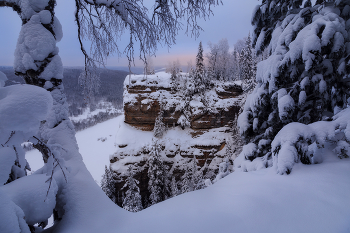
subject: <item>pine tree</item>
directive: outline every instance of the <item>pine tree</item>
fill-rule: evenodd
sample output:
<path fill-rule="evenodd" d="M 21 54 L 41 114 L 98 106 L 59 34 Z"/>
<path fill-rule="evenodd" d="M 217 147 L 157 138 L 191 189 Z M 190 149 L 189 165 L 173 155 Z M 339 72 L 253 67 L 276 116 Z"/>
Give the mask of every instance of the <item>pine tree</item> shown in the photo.
<path fill-rule="evenodd" d="M 194 190 L 193 188 L 192 177 L 193 177 L 192 174 L 191 170 L 187 165 L 186 168 L 184 175 L 182 176 L 181 193 L 183 193 L 190 192 Z"/>
<path fill-rule="evenodd" d="M 163 121 L 164 110 L 163 112 L 162 107 L 160 107 L 161 109 L 158 116 L 155 121 L 154 130 L 153 129 L 154 133 L 154 137 L 159 138 L 161 138 L 163 135 L 166 129 L 166 127 Z"/>
<path fill-rule="evenodd" d="M 127 171 L 127 176 L 125 184 L 122 189 L 126 189 L 125 196 L 123 202 L 123 208 L 131 212 L 137 212 L 142 210 L 143 209 L 142 204 L 140 192 L 139 186 L 138 188 L 139 181 L 134 178 L 134 173 L 133 168 L 130 164 Z"/>
<path fill-rule="evenodd" d="M 197 190 L 202 189 L 206 187 L 205 182 L 205 180 L 203 174 L 203 169 L 201 169 L 195 173 L 194 180 L 194 190 Z"/>
<path fill-rule="evenodd" d="M 101 187 L 102 189 L 109 198 L 115 203 L 117 202 L 116 195 L 115 197 L 116 192 L 115 183 L 115 175 L 113 171 L 110 167 L 105 166 L 105 172 L 102 177 L 101 183 Z"/>
<path fill-rule="evenodd" d="M 171 197 L 174 197 L 180 194 L 179 193 L 178 185 L 174 176 L 173 175 L 171 182 Z"/>
<path fill-rule="evenodd" d="M 201 92 L 204 90 L 205 86 L 205 71 L 204 62 L 203 51 L 202 42 L 200 42 L 199 45 L 198 52 L 196 58 L 196 64 L 195 71 L 193 76 L 193 80 L 195 87 L 195 92 Z"/>
<path fill-rule="evenodd" d="M 193 191 L 195 190 L 196 186 L 196 181 L 197 165 L 197 161 L 194 155 L 194 158 L 190 161 L 192 162 L 187 163 L 185 167 L 185 172 L 183 176 L 182 177 L 182 185 L 181 189 L 182 193 Z"/>
<path fill-rule="evenodd" d="M 231 160 L 233 160 L 241 153 L 243 145 L 244 144 L 240 134 L 239 131 L 237 124 L 237 115 L 235 115 L 232 126 L 232 138 L 226 140 L 226 147 L 227 145 L 225 157 L 231 158 Z"/>
<path fill-rule="evenodd" d="M 256 65 L 256 61 L 254 53 L 252 48 L 250 35 L 249 33 L 247 39 L 245 42 L 245 46 L 241 52 L 240 57 L 240 78 L 243 82 L 243 88 L 244 92 L 249 93 L 254 89 L 255 85 Z"/>
<path fill-rule="evenodd" d="M 342 1 L 328 1 L 326 5 L 318 1 L 313 8 L 308 0 L 302 9 L 302 1 L 281 1 L 277 4 L 270 0 L 263 0 L 261 6 L 257 8 L 253 15 L 254 34 L 253 43 L 259 54 L 267 48 L 270 55 L 268 59 L 260 62 L 256 77 L 257 86 L 246 102 L 243 113 L 239 117 L 240 131 L 246 142 L 250 142 L 255 144 L 254 150 L 244 156 L 251 161 L 257 157 L 271 158 L 278 151 L 271 151 L 271 142 L 282 128 L 290 122 L 297 122 L 308 124 L 322 119 L 333 114 L 335 109 L 346 107 L 346 101 L 349 96 L 349 87 L 347 83 L 350 68 L 349 63 L 350 56 L 345 44 L 349 43 L 348 30 L 345 23 L 349 18 L 349 6 Z M 302 159 L 302 163 L 310 163 L 309 159 Z"/>
<path fill-rule="evenodd" d="M 150 203 L 148 204 L 153 205 L 162 201 L 166 199 L 167 195 L 166 190 L 167 192 L 166 183 L 167 183 L 165 179 L 167 178 L 166 174 L 166 168 L 162 159 L 160 155 L 160 146 L 156 140 L 152 141 L 152 146 L 149 159 L 148 160 L 148 176 L 149 180 L 148 185 L 148 189 L 150 193 L 149 199 Z"/>

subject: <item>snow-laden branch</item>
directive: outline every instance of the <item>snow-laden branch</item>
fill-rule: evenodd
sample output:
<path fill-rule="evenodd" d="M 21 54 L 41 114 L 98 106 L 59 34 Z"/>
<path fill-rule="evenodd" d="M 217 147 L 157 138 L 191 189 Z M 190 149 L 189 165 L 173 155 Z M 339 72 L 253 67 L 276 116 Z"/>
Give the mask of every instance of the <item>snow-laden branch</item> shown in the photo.
<path fill-rule="evenodd" d="M 0 0 L 0 7 L 10 7 L 14 9 L 16 11 L 20 11 L 19 5 L 18 4 L 18 0 Z"/>
<path fill-rule="evenodd" d="M 210 8 L 222 2 L 218 0 L 180 1 L 170 0 L 172 1 L 156 0 L 152 11 L 150 11 L 143 5 L 143 1 L 137 0 L 121 0 L 117 1 L 99 0 L 76 0 L 76 12 L 75 17 L 78 27 L 78 35 L 82 51 L 85 57 L 85 64 L 87 65 L 93 61 L 102 66 L 109 55 L 116 52 L 120 55 L 122 51 L 126 54 L 131 64 L 134 60 L 134 48 L 136 41 L 140 48 L 139 58 L 145 61 L 148 54 L 154 54 L 157 49 L 157 44 L 160 43 L 170 46 L 175 43 L 175 37 L 182 27 L 180 20 L 185 19 L 187 23 L 187 33 L 190 29 L 192 35 L 197 36 L 202 29 L 197 23 L 197 18 L 202 18 L 206 19 L 212 12 Z M 123 50 L 118 46 L 117 41 L 125 31 L 129 31 L 130 35 L 130 41 Z M 90 53 L 88 54 L 87 50 L 83 44 L 83 39 L 91 40 Z"/>

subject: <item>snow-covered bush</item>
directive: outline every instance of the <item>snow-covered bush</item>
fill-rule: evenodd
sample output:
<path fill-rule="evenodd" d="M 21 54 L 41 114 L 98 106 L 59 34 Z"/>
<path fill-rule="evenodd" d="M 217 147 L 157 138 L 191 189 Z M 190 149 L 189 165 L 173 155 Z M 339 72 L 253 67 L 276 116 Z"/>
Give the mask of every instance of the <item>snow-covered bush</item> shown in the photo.
<path fill-rule="evenodd" d="M 320 163 L 323 161 L 322 154 L 322 148 L 328 148 L 333 149 L 333 152 L 340 158 L 348 158 L 350 154 L 350 129 L 350 108 L 347 108 L 333 117 L 333 121 L 320 121 L 307 125 L 300 123 L 294 122 L 287 125 L 282 128 L 275 137 L 271 144 L 272 148 L 272 158 L 273 163 L 269 162 L 267 157 L 271 157 L 271 153 L 267 153 L 266 156 L 260 158 L 256 158 L 251 162 L 244 156 L 249 156 L 252 152 L 256 150 L 254 142 L 244 146 L 243 151 L 235 161 L 235 167 L 244 171 L 256 170 L 273 165 L 278 174 L 290 174 L 295 163 L 312 164 Z"/>
<path fill-rule="evenodd" d="M 219 171 L 216 177 L 213 181 L 213 183 L 214 183 L 230 174 L 229 168 L 230 164 L 228 158 L 225 158 L 225 161 L 219 164 Z"/>

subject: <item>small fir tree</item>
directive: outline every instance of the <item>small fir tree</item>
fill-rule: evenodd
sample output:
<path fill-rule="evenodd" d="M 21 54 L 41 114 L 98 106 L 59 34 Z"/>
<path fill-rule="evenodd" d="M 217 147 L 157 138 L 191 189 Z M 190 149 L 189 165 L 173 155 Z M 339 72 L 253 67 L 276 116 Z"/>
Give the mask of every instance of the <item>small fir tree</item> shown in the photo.
<path fill-rule="evenodd" d="M 256 60 L 251 43 L 251 38 L 249 33 L 246 41 L 245 46 L 241 52 L 240 57 L 240 77 L 243 82 L 243 91 L 247 93 L 251 93 L 255 86 L 255 85 L 256 65 Z"/>
<path fill-rule="evenodd" d="M 162 201 L 165 200 L 166 195 L 167 196 L 165 192 L 166 188 L 164 187 L 166 184 L 165 178 L 166 178 L 165 174 L 166 172 L 164 163 L 160 155 L 160 146 L 156 140 L 155 139 L 152 143 L 151 149 L 150 156 L 148 160 L 148 176 L 149 180 L 148 185 L 148 189 L 150 193 L 149 200 L 149 205 L 153 205 Z"/>
<path fill-rule="evenodd" d="M 204 62 L 203 51 L 202 42 L 200 42 L 199 45 L 198 52 L 196 58 L 196 64 L 195 71 L 193 77 L 193 79 L 195 87 L 195 93 L 202 92 L 205 88 L 205 71 Z"/>
<path fill-rule="evenodd" d="M 173 175 L 171 182 L 171 197 L 174 197 L 180 194 L 179 193 L 178 185 L 174 176 Z"/>
<path fill-rule="evenodd" d="M 116 192 L 115 183 L 115 174 L 110 167 L 105 166 L 105 172 L 102 177 L 101 183 L 101 187 L 102 189 L 109 198 L 115 203 L 117 202 L 116 195 L 115 197 Z"/>
<path fill-rule="evenodd" d="M 153 132 L 154 132 L 154 137 L 159 138 L 161 138 L 163 135 L 166 129 L 166 125 L 164 124 L 163 119 L 164 112 L 161 106 L 161 111 L 159 113 L 158 117 L 156 118 Z"/>
<path fill-rule="evenodd" d="M 134 178 L 134 174 L 133 167 L 130 165 L 128 168 L 127 173 L 127 177 L 126 182 L 122 189 L 126 189 L 125 196 L 123 202 L 123 208 L 131 212 L 137 212 L 142 210 L 143 209 L 142 204 L 140 192 L 139 186 L 138 188 L 139 181 Z"/>
<path fill-rule="evenodd" d="M 193 191 L 195 190 L 195 188 L 196 184 L 195 184 L 197 168 L 197 164 L 195 156 L 194 157 L 191 161 L 191 162 L 186 164 L 184 176 L 183 174 L 182 179 L 182 187 L 181 189 L 182 193 Z"/>

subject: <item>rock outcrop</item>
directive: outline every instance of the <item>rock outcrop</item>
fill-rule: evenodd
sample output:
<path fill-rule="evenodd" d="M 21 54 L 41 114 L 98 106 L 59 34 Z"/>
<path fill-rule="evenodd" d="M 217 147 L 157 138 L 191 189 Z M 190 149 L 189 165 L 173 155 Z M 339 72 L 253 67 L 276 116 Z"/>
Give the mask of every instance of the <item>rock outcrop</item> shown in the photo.
<path fill-rule="evenodd" d="M 227 143 L 232 137 L 232 123 L 240 109 L 242 89 L 239 82 L 212 83 L 211 88 L 200 94 L 197 93 L 191 96 L 185 95 L 184 90 L 188 81 L 186 74 L 180 75 L 175 86 L 169 73 L 158 73 L 147 76 L 139 75 L 127 76 L 124 85 L 124 106 L 125 124 L 120 126 L 118 133 L 117 151 L 110 157 L 111 167 L 117 174 L 116 188 L 117 196 L 122 197 L 126 167 L 132 164 L 137 171 L 135 177 L 140 181 L 139 185 L 144 205 L 147 205 L 148 191 L 147 162 L 150 152 L 150 146 L 154 140 L 162 146 L 161 155 L 171 174 L 179 182 L 184 172 L 184 168 L 194 157 L 205 178 L 213 179 L 226 153 Z M 161 113 L 162 121 L 166 126 L 163 136 L 156 139 L 152 136 L 156 119 Z M 189 127 L 185 127 L 179 119 L 185 115 Z M 122 198 L 117 198 L 117 204 L 122 205 Z"/>

